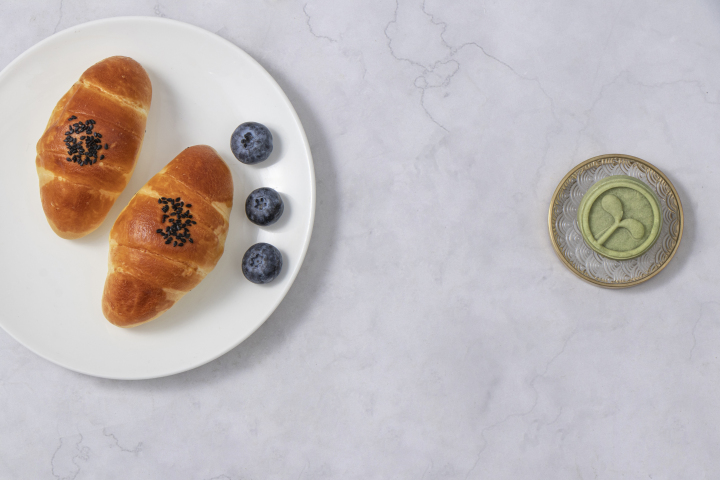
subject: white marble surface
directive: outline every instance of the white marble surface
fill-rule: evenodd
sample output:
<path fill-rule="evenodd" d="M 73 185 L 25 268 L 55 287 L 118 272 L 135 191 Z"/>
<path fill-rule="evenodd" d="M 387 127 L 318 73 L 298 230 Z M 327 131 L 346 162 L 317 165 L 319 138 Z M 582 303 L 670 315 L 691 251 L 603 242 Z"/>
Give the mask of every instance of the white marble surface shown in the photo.
<path fill-rule="evenodd" d="M 720 4 L 713 0 L 656 1 L 526 0 L 488 1 L 393 0 L 217 2 L 74 1 L 32 2 L 13 1 L 0 3 L 0 67 L 52 33 L 86 21 L 120 15 L 159 15 L 195 24 L 228 39 L 250 53 L 275 77 L 295 106 L 311 141 L 316 166 L 318 201 L 314 238 L 300 276 L 279 309 L 252 337 L 222 358 L 195 370 L 164 379 L 134 382 L 102 380 L 67 371 L 36 356 L 0 330 L 0 478 L 67 479 L 410 479 L 720 479 L 720 362 L 717 351 L 720 340 L 720 216 Z M 684 202 L 686 227 L 682 245 L 668 268 L 646 284 L 623 291 L 602 290 L 578 279 L 557 260 L 547 234 L 547 210 L 554 187 L 572 166 L 590 157 L 612 151 L 634 155 L 654 163 L 672 179 Z"/>

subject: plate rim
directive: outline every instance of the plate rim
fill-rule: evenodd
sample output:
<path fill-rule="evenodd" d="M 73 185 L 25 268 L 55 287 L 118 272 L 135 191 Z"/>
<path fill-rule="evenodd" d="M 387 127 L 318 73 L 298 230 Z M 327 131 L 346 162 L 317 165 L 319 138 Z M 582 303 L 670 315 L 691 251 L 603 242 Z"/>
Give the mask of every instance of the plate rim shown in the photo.
<path fill-rule="evenodd" d="M 680 196 L 669 178 L 659 169 L 648 161 L 626 154 L 613 153 L 599 155 L 582 162 L 571 169 L 560 181 L 551 198 L 548 216 L 548 226 L 550 239 L 555 253 L 566 267 L 577 276 L 587 282 L 603 288 L 614 289 L 628 288 L 642 283 L 654 277 L 667 266 L 674 257 L 678 249 L 682 239 L 684 227 L 684 214 Z M 559 195 L 569 178 L 575 174 L 585 166 L 596 161 L 608 158 L 618 158 L 625 158 L 644 165 L 658 174 L 667 184 L 671 190 L 678 204 L 678 214 L 679 232 L 677 241 L 672 251 L 666 260 L 654 271 L 639 279 L 627 282 L 602 282 L 583 274 L 574 267 L 560 250 L 554 236 L 553 213 L 555 204 Z"/>
<path fill-rule="evenodd" d="M 0 84 L 17 69 L 17 65 L 40 49 L 62 37 L 74 34 L 76 30 L 101 24 L 144 22 L 169 25 L 179 28 L 183 28 L 230 47 L 258 68 L 265 79 L 279 94 L 289 108 L 292 118 L 298 129 L 305 148 L 305 158 L 307 159 L 310 184 L 310 216 L 303 233 L 304 242 L 294 270 L 290 275 L 289 281 L 265 317 L 227 348 L 221 349 L 209 356 L 174 369 L 148 375 L 118 375 L 100 374 L 81 367 L 68 365 L 64 361 L 51 358 L 27 344 L 5 327 L 4 322 L 0 318 L 0 326 L 13 340 L 45 360 L 71 371 L 94 377 L 115 380 L 143 380 L 166 377 L 189 371 L 214 361 L 240 345 L 264 324 L 286 297 L 303 265 L 313 233 L 316 209 L 316 181 L 313 157 L 304 127 L 292 103 L 278 83 L 262 65 L 239 46 L 212 32 L 192 24 L 173 19 L 148 16 L 119 16 L 98 19 L 68 27 L 41 40 L 22 52 L 5 66 L 0 72 Z"/>

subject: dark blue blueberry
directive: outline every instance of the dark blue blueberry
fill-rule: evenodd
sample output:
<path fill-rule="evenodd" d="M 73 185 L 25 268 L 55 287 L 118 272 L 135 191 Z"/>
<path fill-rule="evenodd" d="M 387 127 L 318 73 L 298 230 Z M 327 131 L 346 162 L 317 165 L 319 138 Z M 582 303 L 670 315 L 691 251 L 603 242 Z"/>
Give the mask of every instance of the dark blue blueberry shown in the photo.
<path fill-rule="evenodd" d="M 272 245 L 265 243 L 258 243 L 249 248 L 244 255 L 242 261 L 242 270 L 245 277 L 250 281 L 257 284 L 264 284 L 273 281 L 281 272 L 283 261 L 281 253 Z"/>
<path fill-rule="evenodd" d="M 233 133 L 231 137 L 231 149 L 235 157 L 241 162 L 245 164 L 255 164 L 266 160 L 270 155 L 273 149 L 273 140 L 271 132 L 262 124 L 254 122 L 247 122 L 238 126 Z"/>
<path fill-rule="evenodd" d="M 253 191 L 248 197 L 245 204 L 245 211 L 249 220 L 254 223 L 261 226 L 267 226 L 276 222 L 281 216 L 284 210 L 284 205 L 280 196 L 274 189 L 263 187 Z"/>

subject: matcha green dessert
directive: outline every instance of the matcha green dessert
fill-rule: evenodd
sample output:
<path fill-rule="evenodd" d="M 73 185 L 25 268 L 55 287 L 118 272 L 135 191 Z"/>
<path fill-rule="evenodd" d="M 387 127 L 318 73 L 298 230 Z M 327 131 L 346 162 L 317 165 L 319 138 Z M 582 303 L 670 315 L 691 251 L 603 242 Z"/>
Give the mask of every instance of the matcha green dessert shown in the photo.
<path fill-rule="evenodd" d="M 662 225 L 662 213 L 659 200 L 653 191 L 642 181 L 629 176 L 618 175 L 605 178 L 595 183 L 583 197 L 578 210 L 578 224 L 584 240 L 593 250 L 606 257 L 617 260 L 631 259 L 641 255 L 651 248 L 659 236 Z"/>

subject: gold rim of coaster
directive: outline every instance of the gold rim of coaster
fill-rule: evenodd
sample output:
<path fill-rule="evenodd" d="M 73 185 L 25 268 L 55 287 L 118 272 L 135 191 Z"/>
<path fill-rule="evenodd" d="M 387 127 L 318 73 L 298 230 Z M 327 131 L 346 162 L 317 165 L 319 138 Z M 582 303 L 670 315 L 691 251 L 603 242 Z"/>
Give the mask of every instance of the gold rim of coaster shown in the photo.
<path fill-rule="evenodd" d="M 656 167 L 648 162 L 636 157 L 620 154 L 608 154 L 591 158 L 581 163 L 568 172 L 556 188 L 551 201 L 548 218 L 549 233 L 554 250 L 564 265 L 576 275 L 586 281 L 595 285 L 607 288 L 624 288 L 640 284 L 655 276 L 671 261 L 678 249 L 682 236 L 684 224 L 684 218 L 682 206 L 678 193 L 668 178 Z M 575 266 L 566 253 L 560 246 L 557 239 L 560 234 L 556 228 L 556 222 L 561 202 L 559 197 L 575 184 L 579 175 L 590 169 L 605 165 L 614 166 L 620 164 L 625 164 L 631 167 L 635 164 L 639 164 L 660 178 L 660 183 L 667 187 L 677 205 L 678 218 L 676 231 L 670 232 L 674 243 L 670 252 L 665 259 L 657 264 L 648 272 L 626 281 L 606 281 L 593 276 Z M 579 232 L 581 229 L 577 219 L 578 215 L 572 215 Z M 633 258 L 625 260 L 613 259 L 621 262 L 631 262 Z"/>

